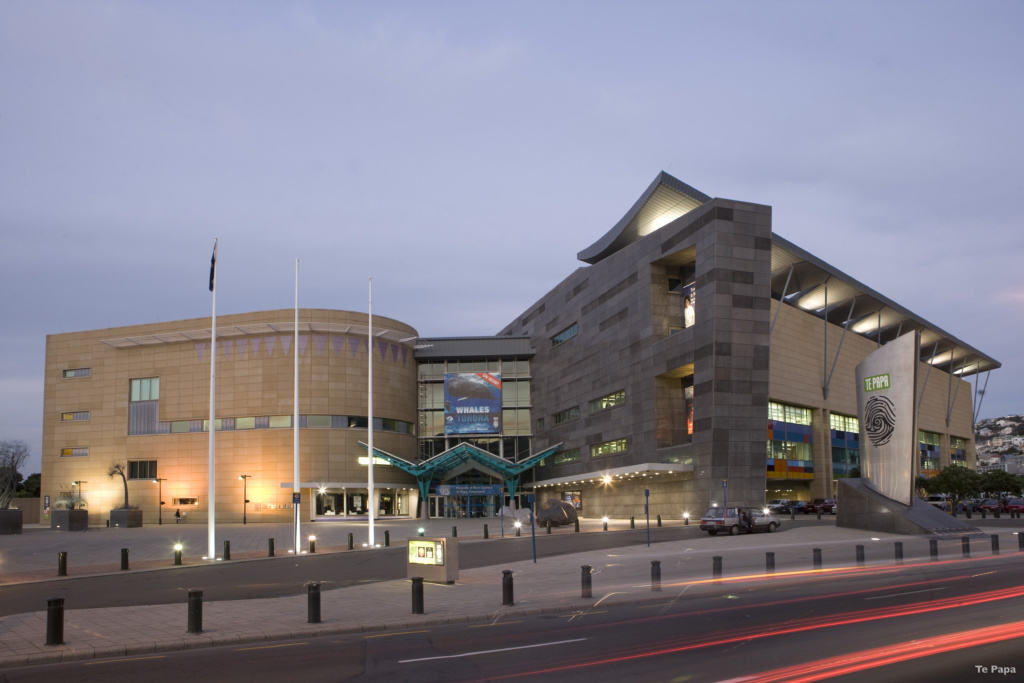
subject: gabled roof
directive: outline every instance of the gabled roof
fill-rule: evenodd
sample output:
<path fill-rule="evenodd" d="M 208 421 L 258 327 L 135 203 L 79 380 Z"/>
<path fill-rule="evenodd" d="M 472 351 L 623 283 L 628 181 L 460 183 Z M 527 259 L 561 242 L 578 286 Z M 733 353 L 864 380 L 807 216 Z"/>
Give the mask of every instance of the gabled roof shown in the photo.
<path fill-rule="evenodd" d="M 561 449 L 561 443 L 515 462 L 464 442 L 421 462 L 412 462 L 377 448 L 373 449 L 375 456 L 386 460 L 391 464 L 420 479 L 428 479 L 442 475 L 447 471 L 470 461 L 474 461 L 487 468 L 497 471 L 507 479 L 515 478 Z M 360 446 L 367 450 L 368 445 L 360 441 Z"/>
<path fill-rule="evenodd" d="M 591 245 L 577 254 L 578 259 L 590 264 L 594 264 L 622 248 L 636 241 L 703 204 L 712 198 L 666 173 L 662 170 L 655 179 L 631 208 L 613 228 Z"/>

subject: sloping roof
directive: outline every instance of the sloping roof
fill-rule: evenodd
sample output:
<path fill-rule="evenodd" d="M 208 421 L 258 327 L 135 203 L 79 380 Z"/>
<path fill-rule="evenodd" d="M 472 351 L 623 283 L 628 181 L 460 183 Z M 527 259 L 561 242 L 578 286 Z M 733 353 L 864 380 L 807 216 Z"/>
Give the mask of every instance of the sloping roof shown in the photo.
<path fill-rule="evenodd" d="M 427 479 L 443 475 L 446 471 L 473 460 L 483 466 L 499 472 L 504 478 L 512 478 L 516 477 L 561 449 L 562 442 L 518 461 L 512 461 L 479 448 L 469 443 L 463 442 L 445 451 L 425 460 L 418 462 L 409 461 L 375 447 L 373 451 L 375 456 L 385 459 L 391 464 L 420 479 Z M 368 445 L 361 441 L 357 443 L 364 449 L 368 449 Z"/>
<path fill-rule="evenodd" d="M 590 264 L 594 264 L 622 248 L 638 240 L 710 200 L 709 196 L 666 173 L 662 170 L 655 179 L 631 208 L 608 232 L 591 245 L 577 254 L 578 259 Z"/>
<path fill-rule="evenodd" d="M 914 313 L 773 232 L 771 263 L 771 293 L 773 298 L 841 326 L 849 325 L 849 330 L 868 338 L 884 343 L 913 330 L 921 331 L 921 361 L 958 376 L 965 376 L 1002 367 L 999 362 Z"/>

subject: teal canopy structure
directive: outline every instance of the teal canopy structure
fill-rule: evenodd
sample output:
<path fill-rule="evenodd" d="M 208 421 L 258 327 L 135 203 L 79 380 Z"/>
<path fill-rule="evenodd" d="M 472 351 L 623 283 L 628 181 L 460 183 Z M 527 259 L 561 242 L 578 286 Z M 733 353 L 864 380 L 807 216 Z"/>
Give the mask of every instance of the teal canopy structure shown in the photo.
<path fill-rule="evenodd" d="M 431 481 L 436 478 L 441 479 L 445 473 L 474 462 L 489 470 L 495 471 L 503 477 L 506 489 L 510 496 L 514 496 L 518 487 L 521 474 L 530 469 L 555 453 L 561 448 L 562 442 L 516 462 L 512 461 L 467 443 L 463 442 L 426 460 L 414 463 L 375 447 L 372 454 L 416 477 L 422 501 L 428 494 Z M 368 449 L 367 443 L 359 442 L 361 448 Z"/>

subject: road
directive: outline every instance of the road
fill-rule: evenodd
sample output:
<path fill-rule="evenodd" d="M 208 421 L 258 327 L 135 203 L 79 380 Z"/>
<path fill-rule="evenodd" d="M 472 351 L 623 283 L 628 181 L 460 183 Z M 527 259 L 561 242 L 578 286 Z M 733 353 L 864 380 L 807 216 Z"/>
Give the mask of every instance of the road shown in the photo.
<path fill-rule="evenodd" d="M 598 681 L 798 681 L 962 681 L 1024 680 L 1024 555 L 1017 553 L 883 567 L 850 568 L 832 572 L 781 572 L 775 575 L 667 584 L 647 602 L 601 604 L 582 611 L 511 617 L 502 621 L 427 627 L 408 631 L 330 636 L 14 669 L 5 672 L 5 683 L 28 681 L 177 681 L 183 679 L 230 681 L 279 680 L 325 681 L 358 680 L 473 681 L 477 680 Z"/>

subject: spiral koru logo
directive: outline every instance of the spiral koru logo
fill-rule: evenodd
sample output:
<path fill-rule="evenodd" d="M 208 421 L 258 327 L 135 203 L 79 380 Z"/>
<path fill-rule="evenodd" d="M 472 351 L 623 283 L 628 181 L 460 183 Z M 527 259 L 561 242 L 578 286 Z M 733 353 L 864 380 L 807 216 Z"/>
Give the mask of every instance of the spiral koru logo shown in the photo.
<path fill-rule="evenodd" d="M 895 413 L 893 401 L 886 396 L 873 396 L 867 400 L 865 407 L 865 430 L 873 446 L 877 447 L 885 445 L 890 439 L 895 429 Z"/>

